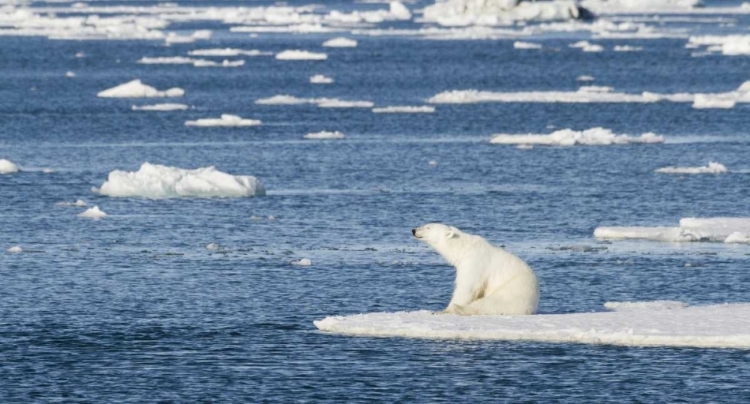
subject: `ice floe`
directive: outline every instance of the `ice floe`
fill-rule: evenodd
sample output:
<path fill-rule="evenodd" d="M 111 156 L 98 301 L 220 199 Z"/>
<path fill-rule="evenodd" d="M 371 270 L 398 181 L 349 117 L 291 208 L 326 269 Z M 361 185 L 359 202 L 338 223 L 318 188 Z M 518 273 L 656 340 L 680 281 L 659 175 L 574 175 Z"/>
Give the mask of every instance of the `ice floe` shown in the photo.
<path fill-rule="evenodd" d="M 80 199 L 79 199 L 74 202 L 61 202 L 55 203 L 55 206 L 62 207 L 83 207 L 87 206 L 86 202 Z"/>
<path fill-rule="evenodd" d="M 639 46 L 621 45 L 617 45 L 612 49 L 616 52 L 638 52 L 643 50 L 643 47 Z"/>
<path fill-rule="evenodd" d="M 102 218 L 107 216 L 106 212 L 101 211 L 98 206 L 95 206 L 77 215 L 79 217 L 84 218 L 97 219 Z"/>
<path fill-rule="evenodd" d="M 275 96 L 256 100 L 255 103 L 261 105 L 291 105 L 314 104 L 321 108 L 372 108 L 374 103 L 367 101 L 360 101 L 342 100 L 335 98 L 300 98 L 289 95 L 277 95 Z"/>
<path fill-rule="evenodd" d="M 576 81 L 586 82 L 595 80 L 595 78 L 594 76 L 586 75 L 581 75 L 576 77 Z"/>
<path fill-rule="evenodd" d="M 672 166 L 660 168 L 654 171 L 658 173 L 673 174 L 716 174 L 727 173 L 728 169 L 722 164 L 717 162 L 709 162 L 707 166 L 693 167 L 682 167 Z"/>
<path fill-rule="evenodd" d="M 372 108 L 374 105 L 374 103 L 369 101 L 354 101 L 335 99 L 322 99 L 315 103 L 321 108 Z"/>
<path fill-rule="evenodd" d="M 626 302 L 605 302 L 604 307 L 613 311 L 627 311 L 648 309 L 651 310 L 666 310 L 683 309 L 689 306 L 688 304 L 680 301 L 661 300 L 657 301 L 648 301 Z"/>
<path fill-rule="evenodd" d="M 330 84 L 334 82 L 334 79 L 320 74 L 318 74 L 310 77 L 309 82 L 315 84 Z"/>
<path fill-rule="evenodd" d="M 0 174 L 7 174 L 14 173 L 19 171 L 19 167 L 16 164 L 9 160 L 5 159 L 0 159 Z"/>
<path fill-rule="evenodd" d="M 259 99 L 255 101 L 256 104 L 263 105 L 294 105 L 309 104 L 313 104 L 317 101 L 314 99 L 304 99 L 289 95 L 278 95 L 267 98 Z"/>
<path fill-rule="evenodd" d="M 292 261 L 291 264 L 297 266 L 310 266 L 312 265 L 312 261 L 310 259 L 306 258 L 304 258 L 294 261 Z"/>
<path fill-rule="evenodd" d="M 212 30 L 199 30 L 194 32 L 188 36 L 184 36 L 177 33 L 173 32 L 168 33 L 164 39 L 166 44 L 177 44 L 192 43 L 198 40 L 203 40 L 210 39 L 212 35 Z"/>
<path fill-rule="evenodd" d="M 327 54 L 323 53 L 319 53 L 300 50 L 287 50 L 276 54 L 275 58 L 278 60 L 327 60 Z"/>
<path fill-rule="evenodd" d="M 581 5 L 597 13 L 631 13 L 683 11 L 692 9 L 701 5 L 702 0 L 582 0 Z"/>
<path fill-rule="evenodd" d="M 225 59 L 222 62 L 218 62 L 209 60 L 196 60 L 193 64 L 193 66 L 198 67 L 239 67 L 245 64 L 245 60 L 233 60 L 235 61 Z"/>
<path fill-rule="evenodd" d="M 179 56 L 173 57 L 143 57 L 136 62 L 142 64 L 193 64 L 196 60 L 192 58 L 183 57 Z"/>
<path fill-rule="evenodd" d="M 132 105 L 132 110 L 137 111 L 175 111 L 186 110 L 190 107 L 188 105 L 176 103 L 159 103 L 161 104 L 145 105 L 140 106 L 136 105 Z"/>
<path fill-rule="evenodd" d="M 633 136 L 625 134 L 616 134 L 605 128 L 597 127 L 581 131 L 577 131 L 570 129 L 565 129 L 559 130 L 547 135 L 539 134 L 498 134 L 493 136 L 490 142 L 496 144 L 525 145 L 542 145 L 563 146 L 586 145 L 614 145 L 644 143 L 664 143 L 664 137 L 651 133 L 646 133 L 639 136 Z"/>
<path fill-rule="evenodd" d="M 517 41 L 513 43 L 514 50 L 515 49 L 541 49 L 543 45 L 536 43 L 524 42 L 520 41 Z"/>
<path fill-rule="evenodd" d="M 150 86 L 143 84 L 140 80 L 136 79 L 109 89 L 102 91 L 97 94 L 98 97 L 109 98 L 135 98 L 158 97 L 178 97 L 183 96 L 185 92 L 183 89 L 175 87 L 164 91 L 160 91 Z"/>
<path fill-rule="evenodd" d="M 729 56 L 750 55 L 750 35 L 728 35 L 724 36 L 714 35 L 709 35 L 705 36 L 691 36 L 686 48 L 698 48 L 705 45 L 705 51 L 711 53 L 719 53 L 723 55 Z"/>
<path fill-rule="evenodd" d="M 604 49 L 601 45 L 589 43 L 590 42 L 583 40 L 585 41 L 580 41 L 569 45 L 569 47 L 574 48 L 580 48 L 582 51 L 587 52 L 602 52 Z"/>
<path fill-rule="evenodd" d="M 540 2 L 520 2 L 516 0 L 490 0 L 486 1 L 468 0 L 443 0 L 424 8 L 423 14 L 424 19 L 429 22 L 435 22 L 444 26 L 463 26 L 475 24 L 480 25 L 502 25 L 517 21 L 527 21 L 564 20 L 581 18 L 581 11 L 574 1 L 564 1 L 560 0 Z"/>
<path fill-rule="evenodd" d="M 435 107 L 429 106 L 388 106 L 386 107 L 373 108 L 372 111 L 375 113 L 435 113 Z"/>
<path fill-rule="evenodd" d="M 262 124 L 261 120 L 245 119 L 241 118 L 240 116 L 228 114 L 222 114 L 220 118 L 210 118 L 194 120 L 189 120 L 185 122 L 185 126 L 213 127 L 216 126 L 240 127 L 257 126 Z"/>
<path fill-rule="evenodd" d="M 214 48 L 210 49 L 199 49 L 193 50 L 188 52 L 188 55 L 194 56 L 213 57 L 221 57 L 244 56 L 254 56 L 273 55 L 273 52 L 263 52 L 259 50 L 248 50 L 229 48 Z"/>
<path fill-rule="evenodd" d="M 594 237 L 601 239 L 612 239 L 616 240 L 635 239 L 669 242 L 737 242 L 741 235 L 750 235 L 750 218 L 742 217 L 718 217 L 714 218 L 684 218 L 680 220 L 679 227 L 647 227 L 643 226 L 625 227 L 597 227 L 594 232 Z M 734 233 L 739 233 L 739 236 Z"/>
<path fill-rule="evenodd" d="M 338 37 L 326 41 L 321 45 L 324 47 L 347 48 L 357 47 L 357 41 L 355 40 L 343 37 Z"/>
<path fill-rule="evenodd" d="M 314 323 L 317 328 L 326 332 L 355 336 L 401 337 L 436 339 L 497 340 L 554 342 L 635 346 L 670 346 L 693 347 L 750 348 L 750 304 L 720 304 L 716 305 L 665 309 L 661 307 L 645 307 L 630 310 L 588 313 L 548 314 L 521 316 L 470 316 L 436 315 L 428 311 L 360 314 L 356 315 L 327 317 Z"/>
<path fill-rule="evenodd" d="M 236 176 L 221 172 L 212 166 L 192 170 L 148 163 L 144 163 L 138 171 L 130 172 L 117 170 L 110 172 L 108 178 L 99 189 L 92 189 L 99 194 L 114 197 L 176 198 L 177 197 L 245 197 L 265 195 L 265 189 L 259 180 L 252 176 Z"/>
<path fill-rule="evenodd" d="M 318 139 L 316 140 L 325 139 L 342 139 L 346 137 L 345 134 L 338 131 L 331 132 L 329 131 L 322 131 L 315 133 L 309 133 L 304 136 L 305 139 Z"/>
<path fill-rule="evenodd" d="M 730 109 L 735 107 L 737 101 L 734 99 L 722 97 L 719 97 L 701 94 L 695 95 L 692 107 L 695 109 Z"/>
<path fill-rule="evenodd" d="M 67 71 L 65 74 L 65 77 L 71 78 L 76 77 L 76 74 L 75 73 L 71 71 Z"/>
<path fill-rule="evenodd" d="M 221 250 L 221 246 L 219 244 L 215 243 L 208 243 L 205 248 L 210 251 L 217 251 Z"/>
<path fill-rule="evenodd" d="M 7 253 L 16 254 L 23 252 L 23 249 L 19 246 L 12 246 L 6 250 Z"/>

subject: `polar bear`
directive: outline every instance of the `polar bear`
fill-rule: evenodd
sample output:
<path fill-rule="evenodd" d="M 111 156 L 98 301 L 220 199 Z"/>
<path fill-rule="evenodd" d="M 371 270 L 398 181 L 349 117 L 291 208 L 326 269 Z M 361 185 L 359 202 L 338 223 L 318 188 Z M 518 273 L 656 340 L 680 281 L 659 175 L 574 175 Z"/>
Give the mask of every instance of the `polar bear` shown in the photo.
<path fill-rule="evenodd" d="M 413 235 L 433 248 L 456 268 L 455 288 L 451 300 L 443 314 L 474 315 L 526 315 L 536 313 L 540 292 L 537 278 L 533 271 L 524 261 L 512 254 L 492 245 L 482 237 L 465 233 L 456 228 L 437 223 L 431 223 L 412 230 Z"/>

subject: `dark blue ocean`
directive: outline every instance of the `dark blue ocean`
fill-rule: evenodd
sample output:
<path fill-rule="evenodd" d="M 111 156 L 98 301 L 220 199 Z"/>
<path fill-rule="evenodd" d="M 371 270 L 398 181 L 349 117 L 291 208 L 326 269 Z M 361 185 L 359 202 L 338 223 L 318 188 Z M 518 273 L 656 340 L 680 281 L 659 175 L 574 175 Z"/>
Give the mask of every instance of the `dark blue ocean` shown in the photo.
<path fill-rule="evenodd" d="M 601 312 L 606 301 L 679 300 L 693 305 L 750 301 L 750 246 L 715 243 L 599 242 L 592 230 L 601 225 L 675 226 L 682 217 L 750 216 L 750 103 L 727 109 L 693 109 L 690 103 L 497 103 L 436 105 L 435 114 L 375 114 L 368 108 L 326 109 L 311 105 L 257 105 L 255 100 L 281 94 L 373 101 L 376 106 L 419 105 L 441 91 L 468 89 L 495 91 L 577 90 L 577 75 L 594 75 L 595 84 L 628 93 L 728 92 L 750 79 L 750 56 L 692 55 L 685 38 L 592 40 L 587 32 L 552 32 L 525 39 L 545 45 L 542 50 L 514 50 L 513 40 L 431 40 L 409 36 L 373 36 L 348 34 L 232 33 L 221 22 L 172 23 L 170 31 L 214 30 L 211 39 L 165 47 L 163 41 L 54 40 L 38 36 L 0 36 L 0 156 L 19 164 L 21 172 L 0 176 L 0 402 L 542 402 L 745 402 L 750 399 L 750 351 L 727 349 L 647 348 L 588 345 L 347 337 L 319 333 L 312 321 L 331 315 L 444 308 L 451 295 L 454 269 L 411 235 L 411 228 L 437 220 L 483 236 L 526 260 L 541 280 L 540 313 Z M 269 192 L 257 198 L 112 198 L 92 192 L 114 170 L 136 171 L 143 162 L 186 168 L 215 166 L 224 172 L 257 176 Z M 518 148 L 488 143 L 493 133 L 542 134 L 565 128 L 581 130 L 601 126 L 626 135 L 654 132 L 667 138 L 665 144 Z M 190 49 L 228 47 L 277 52 L 293 48 L 327 52 L 327 61 L 279 61 L 271 57 L 244 57 L 246 65 L 236 68 L 197 68 L 190 65 L 147 65 L 135 63 L 143 56 L 186 56 Z M 135 78 L 159 89 L 182 87 L 187 93 L 179 99 L 98 99 L 97 93 Z M 186 127 L 184 121 L 226 114 L 262 120 L 264 125 L 244 128 Z M 721 15 L 735 23 L 732 29 L 709 23 L 672 23 L 693 33 L 747 32 L 750 15 Z M 659 175 L 653 170 L 666 166 L 699 166 L 718 160 L 731 170 L 723 175 Z M 101 221 L 76 217 L 83 209 L 54 205 L 80 198 L 108 213 Z M 195 107 L 186 111 L 160 112 L 132 111 L 130 106 L 176 101 Z M 306 132 L 341 130 L 348 137 L 335 141 L 302 140 Z M 357 48 L 321 48 L 320 43 L 337 35 L 358 39 Z M 605 53 L 584 53 L 567 45 L 585 38 L 606 47 Z M 345 10 L 383 7 L 337 1 L 328 6 Z M 335 77 L 332 85 L 309 84 L 313 73 Z M 643 46 L 643 52 L 612 52 L 613 45 Z M 412 22 L 397 22 L 395 28 L 419 28 Z M 21 254 L 5 253 L 12 245 L 24 248 Z M 309 257 L 310 267 L 289 264 Z M 217 252 L 205 248 L 210 242 L 222 246 Z"/>

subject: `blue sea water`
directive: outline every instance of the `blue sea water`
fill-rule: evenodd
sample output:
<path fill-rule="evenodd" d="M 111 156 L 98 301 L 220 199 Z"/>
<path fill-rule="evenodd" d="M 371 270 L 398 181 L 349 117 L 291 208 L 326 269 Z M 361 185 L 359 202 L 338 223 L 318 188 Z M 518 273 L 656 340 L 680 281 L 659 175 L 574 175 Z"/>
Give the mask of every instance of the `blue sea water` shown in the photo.
<path fill-rule="evenodd" d="M 722 244 L 602 243 L 591 237 L 599 225 L 675 226 L 681 217 L 750 216 L 748 103 L 729 109 L 694 110 L 689 103 L 608 104 L 512 103 L 437 105 L 435 114 L 374 114 L 368 109 L 325 109 L 314 106 L 256 105 L 255 100 L 279 94 L 372 101 L 377 105 L 418 105 L 439 92 L 457 89 L 504 91 L 576 90 L 578 75 L 595 75 L 595 83 L 629 93 L 726 92 L 750 79 L 750 57 L 692 56 L 684 38 L 597 40 L 609 50 L 589 55 L 567 45 L 589 37 L 580 33 L 549 33 L 533 39 L 546 47 L 541 51 L 515 50 L 512 40 L 438 41 L 401 36 L 355 36 L 360 46 L 350 49 L 327 48 L 328 60 L 286 62 L 267 57 L 246 58 L 246 65 L 233 69 L 135 64 L 143 56 L 182 56 L 195 48 L 234 47 L 276 52 L 295 48 L 315 50 L 334 34 L 230 34 L 223 25 L 192 22 L 171 29 L 215 29 L 212 40 L 167 47 L 156 41 L 65 41 L 34 37 L 0 36 L 0 156 L 18 163 L 23 172 L 0 176 L 0 250 L 20 245 L 24 254 L 0 254 L 0 400 L 4 402 L 571 402 L 742 402 L 750 398 L 747 350 L 610 347 L 561 344 L 344 337 L 320 333 L 311 322 L 329 315 L 444 308 L 452 292 L 453 269 L 410 235 L 412 227 L 438 220 L 481 235 L 525 259 L 541 278 L 541 313 L 602 311 L 604 301 L 678 300 L 697 305 L 748 301 L 750 247 Z M 144 162 L 189 168 L 213 165 L 225 172 L 258 176 L 269 190 L 266 197 L 221 199 L 167 199 L 111 198 L 92 193 L 114 169 L 134 171 Z M 666 136 L 666 144 L 638 145 L 515 148 L 487 143 L 493 133 L 550 133 L 551 127 L 581 130 L 599 126 L 630 135 L 651 132 Z M 156 112 L 131 111 L 154 100 L 98 99 L 95 93 L 136 78 L 159 89 L 179 86 L 187 91 L 178 101 L 196 107 L 187 111 Z M 218 116 L 225 112 L 263 121 L 263 126 L 247 128 L 185 128 L 184 120 Z M 717 160 L 733 171 L 724 175 L 669 176 L 653 173 L 659 166 L 703 166 Z M 97 222 L 76 217 L 82 209 L 54 205 L 80 198 L 109 214 Z M 339 129 L 348 137 L 339 141 L 302 141 L 304 133 Z M 330 74 L 337 82 L 327 87 L 308 83 L 311 74 Z M 643 52 L 611 52 L 616 43 L 645 47 Z M 750 24 L 748 15 L 730 15 L 739 31 Z M 696 32 L 709 33 L 716 25 L 684 24 Z M 289 265 L 300 257 L 313 260 L 310 268 Z M 373 8 L 369 5 L 335 3 L 340 8 Z M 204 248 L 210 242 L 223 246 L 218 252 Z"/>

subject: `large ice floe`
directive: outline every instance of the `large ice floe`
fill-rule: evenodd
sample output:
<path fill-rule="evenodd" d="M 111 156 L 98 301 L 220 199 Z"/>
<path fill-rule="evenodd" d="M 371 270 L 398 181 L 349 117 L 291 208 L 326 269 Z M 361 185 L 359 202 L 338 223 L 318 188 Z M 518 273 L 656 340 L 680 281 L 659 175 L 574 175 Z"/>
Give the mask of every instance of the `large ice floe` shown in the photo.
<path fill-rule="evenodd" d="M 321 45 L 324 47 L 347 48 L 357 47 L 357 41 L 355 40 L 344 37 L 338 37 L 326 41 Z"/>
<path fill-rule="evenodd" d="M 609 145 L 663 143 L 665 137 L 650 133 L 646 133 L 639 136 L 633 136 L 625 134 L 616 134 L 605 128 L 597 127 L 581 131 L 577 131 L 570 129 L 565 129 L 559 130 L 547 135 L 539 134 L 500 134 L 494 135 L 489 142 L 496 144 L 517 145 L 535 145 L 568 146 L 580 145 L 599 146 Z"/>
<path fill-rule="evenodd" d="M 643 226 L 627 227 L 597 227 L 594 232 L 594 237 L 601 239 L 611 239 L 615 240 L 636 239 L 666 242 L 713 242 L 736 243 L 750 243 L 750 218 L 744 217 L 716 217 L 714 218 L 684 218 L 680 220 L 679 227 L 647 227 Z"/>
<path fill-rule="evenodd" d="M 189 120 L 185 122 L 185 126 L 213 127 L 217 126 L 236 127 L 258 126 L 262 124 L 261 120 L 244 119 L 240 116 L 228 114 L 223 114 L 218 118 L 209 118 L 194 120 Z"/>
<path fill-rule="evenodd" d="M 19 167 L 16 164 L 9 160 L 5 159 L 0 159 L 0 174 L 7 174 L 14 173 L 19 171 Z"/>
<path fill-rule="evenodd" d="M 435 107 L 429 106 L 387 106 L 385 107 L 374 108 L 371 110 L 375 113 L 407 113 L 409 114 L 414 113 L 435 113 Z"/>
<path fill-rule="evenodd" d="M 111 172 L 106 180 L 99 189 L 94 188 L 93 192 L 112 197 L 175 198 L 179 197 L 248 197 L 265 195 L 265 189 L 259 180 L 252 176 L 235 176 L 222 172 L 211 166 L 191 170 L 147 163 L 143 163 L 138 171 L 132 172 L 116 170 Z"/>
<path fill-rule="evenodd" d="M 684 167 L 672 166 L 660 168 L 654 171 L 658 173 L 671 174 L 716 174 L 727 173 L 728 169 L 723 164 L 716 162 L 709 162 L 707 166 L 693 167 Z"/>
<path fill-rule="evenodd" d="M 143 105 L 139 106 L 134 104 L 131 108 L 135 111 L 175 111 L 186 110 L 190 107 L 188 105 L 177 103 L 159 103 L 161 104 Z"/>
<path fill-rule="evenodd" d="M 144 84 L 139 80 L 136 79 L 109 89 L 102 91 L 97 94 L 98 97 L 109 98 L 136 98 L 159 97 L 178 97 L 183 96 L 185 92 L 183 89 L 175 87 L 164 91 L 160 91 L 150 86 Z"/>
<path fill-rule="evenodd" d="M 327 317 L 314 323 L 319 330 L 336 334 L 356 336 L 397 337 L 437 339 L 528 341 L 636 346 L 711 347 L 720 348 L 750 348 L 750 304 L 726 304 L 687 307 L 679 302 L 629 302 L 628 304 L 609 302 L 617 311 L 562 314 L 546 314 L 522 316 L 472 316 L 438 315 L 428 311 L 377 313 Z"/>
<path fill-rule="evenodd" d="M 540 2 L 534 2 L 515 0 L 438 0 L 432 5 L 425 8 L 423 14 L 425 21 L 434 22 L 444 26 L 462 26 L 475 24 L 480 25 L 499 25 L 517 21 L 526 21 L 565 20 L 586 18 L 590 16 L 587 10 L 581 8 L 573 1 L 560 0 Z"/>
<path fill-rule="evenodd" d="M 532 91 L 504 92 L 469 90 L 460 90 L 446 91 L 429 98 L 427 102 L 435 104 L 464 104 L 490 102 L 511 103 L 649 103 L 665 101 L 682 103 L 695 102 L 719 102 L 750 103 L 750 81 L 746 81 L 735 90 L 722 93 L 684 93 L 664 94 L 649 92 L 644 92 L 640 94 L 616 92 L 613 87 L 597 86 L 582 86 L 576 91 Z"/>
<path fill-rule="evenodd" d="M 319 53 L 300 50 L 287 50 L 276 54 L 275 58 L 278 60 L 327 60 L 327 53 Z"/>

